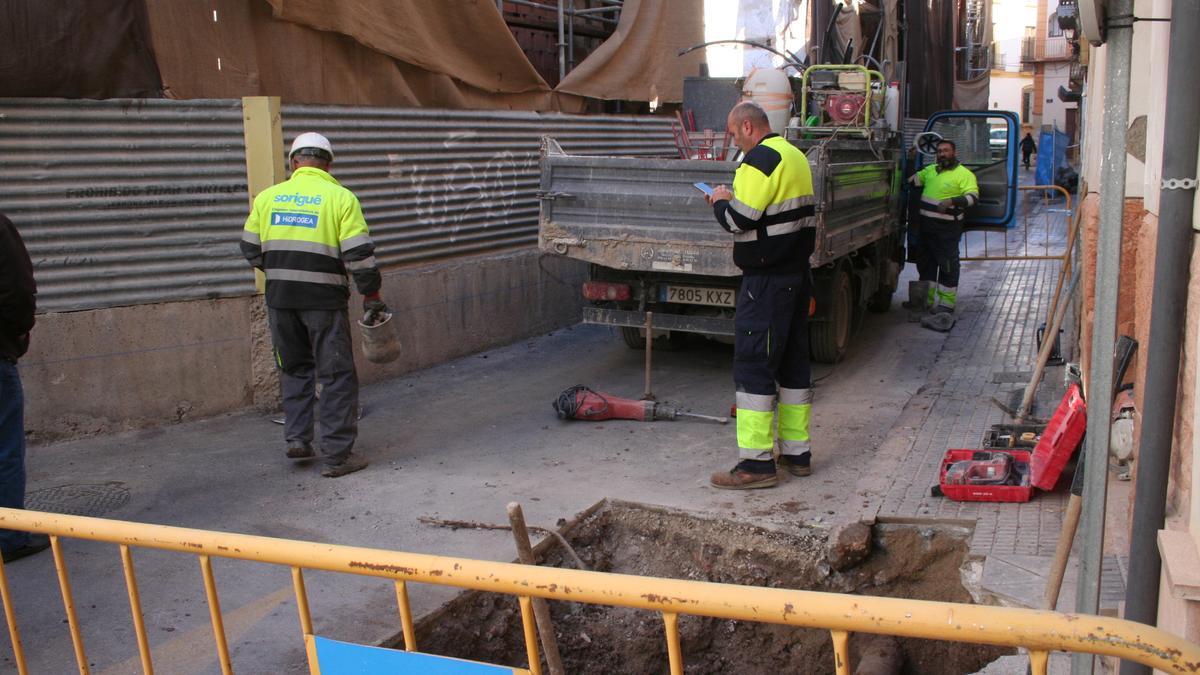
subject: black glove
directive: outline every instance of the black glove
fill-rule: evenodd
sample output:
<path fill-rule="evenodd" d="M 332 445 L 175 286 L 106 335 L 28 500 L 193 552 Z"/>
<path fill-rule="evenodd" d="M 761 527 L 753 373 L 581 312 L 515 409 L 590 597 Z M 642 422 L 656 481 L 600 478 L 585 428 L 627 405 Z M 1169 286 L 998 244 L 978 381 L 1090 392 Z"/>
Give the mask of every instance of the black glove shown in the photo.
<path fill-rule="evenodd" d="M 362 323 L 368 326 L 373 326 L 382 322 L 389 311 L 387 305 L 383 302 L 378 293 L 365 296 L 363 301 L 364 317 Z"/>
<path fill-rule="evenodd" d="M 364 296 L 363 303 L 364 312 L 369 313 L 373 312 L 378 313 L 387 313 L 389 310 L 387 306 L 382 300 L 379 294 L 375 292 L 375 294 Z"/>

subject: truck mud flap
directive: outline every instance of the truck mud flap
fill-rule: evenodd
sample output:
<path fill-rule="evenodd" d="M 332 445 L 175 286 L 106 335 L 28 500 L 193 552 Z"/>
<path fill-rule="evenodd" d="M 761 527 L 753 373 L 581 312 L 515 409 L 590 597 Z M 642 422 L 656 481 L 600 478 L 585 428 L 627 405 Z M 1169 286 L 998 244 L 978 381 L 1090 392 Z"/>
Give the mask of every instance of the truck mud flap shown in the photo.
<path fill-rule="evenodd" d="M 809 318 L 810 323 L 830 321 L 831 317 L 833 271 L 824 268 L 812 270 L 812 298 L 815 302 L 815 313 L 811 314 Z"/>
<path fill-rule="evenodd" d="M 655 312 L 653 316 L 653 329 L 666 330 L 712 335 L 734 336 L 734 320 L 725 318 L 694 316 L 659 313 Z M 584 307 L 582 313 L 583 323 L 617 326 L 642 327 L 645 325 L 645 312 L 591 307 Z"/>

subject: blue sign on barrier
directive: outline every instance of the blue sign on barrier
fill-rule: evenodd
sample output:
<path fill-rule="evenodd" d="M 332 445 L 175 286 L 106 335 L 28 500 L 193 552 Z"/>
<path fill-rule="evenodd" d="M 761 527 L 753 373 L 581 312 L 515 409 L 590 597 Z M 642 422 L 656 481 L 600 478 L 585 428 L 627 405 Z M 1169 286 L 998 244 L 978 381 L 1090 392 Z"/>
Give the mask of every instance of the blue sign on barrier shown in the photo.
<path fill-rule="evenodd" d="M 434 675 L 511 675 L 529 672 L 524 670 L 427 654 L 375 647 L 337 641 L 317 636 L 308 636 L 311 641 L 311 653 L 315 652 L 320 675 L 405 675 L 409 674 Z"/>

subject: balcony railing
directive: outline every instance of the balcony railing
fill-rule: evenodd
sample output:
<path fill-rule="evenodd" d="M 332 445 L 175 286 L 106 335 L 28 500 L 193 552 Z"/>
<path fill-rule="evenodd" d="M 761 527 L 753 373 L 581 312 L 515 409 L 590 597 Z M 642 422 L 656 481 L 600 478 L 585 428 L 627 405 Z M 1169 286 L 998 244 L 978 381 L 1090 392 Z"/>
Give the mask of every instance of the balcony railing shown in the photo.
<path fill-rule="evenodd" d="M 1078 61 L 1073 61 L 1070 66 L 1069 78 L 1072 83 L 1080 85 L 1085 83 L 1087 75 L 1087 66 L 1079 63 Z"/>
<path fill-rule="evenodd" d="M 1047 37 L 1040 42 L 1034 37 L 1027 37 L 1022 40 L 1022 62 L 1057 61 L 1063 61 L 1073 59 L 1073 52 L 1071 44 L 1065 36 Z"/>
<path fill-rule="evenodd" d="M 1023 59 L 1019 61 L 1004 53 L 996 53 L 993 59 L 991 67 L 994 70 L 1016 72 L 1033 72 L 1034 67 L 1032 62 L 1027 62 Z"/>

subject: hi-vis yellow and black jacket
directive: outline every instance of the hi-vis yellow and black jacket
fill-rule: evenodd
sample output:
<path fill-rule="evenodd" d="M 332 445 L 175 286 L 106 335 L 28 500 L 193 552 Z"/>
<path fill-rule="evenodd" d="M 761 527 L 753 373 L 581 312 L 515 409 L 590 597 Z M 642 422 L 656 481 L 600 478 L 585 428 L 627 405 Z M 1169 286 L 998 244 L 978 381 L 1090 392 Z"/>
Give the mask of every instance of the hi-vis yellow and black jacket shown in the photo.
<path fill-rule="evenodd" d="M 976 177 L 972 172 L 961 164 L 957 164 L 952 168 L 943 170 L 935 163 L 925 167 L 916 174 L 916 185 L 923 186 L 919 214 L 935 222 L 955 223 L 964 220 L 966 209 L 977 204 L 979 197 L 979 190 Z M 940 201 L 951 199 L 954 205 L 945 214 L 938 211 Z"/>
<path fill-rule="evenodd" d="M 733 262 L 747 275 L 799 273 L 807 270 L 815 242 L 815 211 L 811 171 L 807 158 L 803 152 L 777 134 L 769 134 L 748 152 L 736 171 L 732 187 L 733 199 L 715 201 L 714 212 L 718 223 L 734 236 Z"/>
<path fill-rule="evenodd" d="M 379 291 L 381 279 L 374 256 L 374 247 L 357 197 L 325 171 L 314 167 L 300 167 L 290 179 L 263 191 L 255 198 L 252 210 L 245 224 L 241 246 L 243 254 L 253 266 L 266 272 L 266 305 L 278 309 L 345 309 L 349 296 L 347 272 L 351 274 L 360 293 L 367 295 Z"/>

